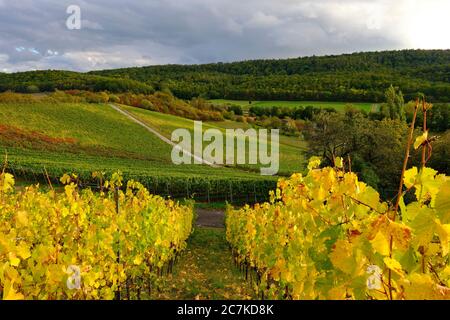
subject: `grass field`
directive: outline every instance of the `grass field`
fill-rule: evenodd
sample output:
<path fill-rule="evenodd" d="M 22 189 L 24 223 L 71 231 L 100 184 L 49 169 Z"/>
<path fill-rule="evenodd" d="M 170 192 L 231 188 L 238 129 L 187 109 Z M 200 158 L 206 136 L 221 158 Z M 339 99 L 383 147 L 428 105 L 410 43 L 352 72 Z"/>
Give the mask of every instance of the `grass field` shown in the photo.
<path fill-rule="evenodd" d="M 2 145 L 37 149 L 60 151 L 65 150 L 95 155 L 99 154 L 161 162 L 169 161 L 171 148 L 165 143 L 149 134 L 145 129 L 127 119 L 107 105 L 85 104 L 57 104 L 35 103 L 21 104 L 12 103 L 8 104 L 0 104 L 0 123 L 5 124 L 0 133 L 0 140 Z"/>
<path fill-rule="evenodd" d="M 245 275 L 238 270 L 233 264 L 233 259 L 229 252 L 224 228 L 198 228 L 197 226 L 188 241 L 188 247 L 174 268 L 174 272 L 162 280 L 160 286 L 159 291 L 151 298 L 164 300 L 177 299 L 175 300 L 196 299 L 200 300 L 209 299 L 234 299 L 243 300 L 256 299 L 257 296 L 253 290 L 250 283 L 245 279 Z"/>
<path fill-rule="evenodd" d="M 192 133 L 194 129 L 194 121 L 187 119 L 174 116 L 131 107 L 122 106 L 124 109 L 142 120 L 151 127 L 157 130 L 165 136 L 170 139 L 173 130 L 180 128 L 186 128 Z M 304 170 L 306 163 L 304 156 L 307 146 L 305 141 L 300 138 L 296 137 L 280 136 L 280 174 L 287 174 L 295 172 L 301 172 Z M 209 122 L 203 123 L 203 129 L 217 129 L 224 133 L 226 129 L 232 129 L 241 128 L 246 129 L 249 127 L 247 124 L 230 121 L 223 121 L 221 122 Z M 259 165 L 246 165 L 240 167 L 256 169 Z M 246 155 L 248 158 L 248 149 Z"/>
<path fill-rule="evenodd" d="M 74 172 L 86 181 L 90 179 L 92 171 L 105 171 L 108 175 L 117 170 L 122 171 L 126 179 L 134 179 L 142 182 L 154 193 L 169 195 L 176 197 L 189 197 L 194 195 L 198 198 L 214 201 L 239 201 L 240 197 L 253 199 L 265 197 L 275 186 L 277 177 L 261 176 L 255 168 L 247 167 L 231 168 L 227 167 L 215 168 L 204 165 L 173 165 L 171 159 L 172 147 L 159 139 L 153 134 L 107 105 L 59 103 L 55 104 L 35 103 L 1 103 L 0 108 L 0 156 L 8 155 L 8 168 L 22 181 L 47 183 L 44 174 L 45 169 L 54 183 L 65 173 Z M 186 119 L 129 107 L 127 109 L 168 137 L 173 130 L 179 128 L 192 129 L 193 122 Z M 304 166 L 303 152 L 304 144 L 287 137 L 281 137 L 282 143 L 280 156 L 282 165 L 281 171 L 292 172 L 301 170 Z M 236 123 L 205 123 L 205 128 L 214 128 L 225 130 L 226 125 L 236 126 Z"/>
<path fill-rule="evenodd" d="M 220 173 L 209 167 L 196 165 L 179 167 L 172 165 L 170 156 L 172 148 L 140 126 L 122 115 L 107 105 L 62 103 L 58 104 L 32 103 L 25 104 L 11 103 L 2 103 L 0 107 L 0 123 L 5 124 L 0 126 L 0 147 L 10 149 L 10 160 L 22 161 L 28 165 L 32 163 L 44 163 L 50 168 L 62 167 L 66 170 L 72 163 L 74 169 L 92 168 L 96 170 L 116 168 L 127 172 L 136 171 L 144 171 L 161 176 L 173 174 L 186 176 L 201 175 L 237 176 L 241 177 L 257 175 L 223 167 Z M 193 132 L 194 122 L 188 119 L 131 107 L 121 106 L 127 111 L 138 117 L 165 136 L 170 139 L 172 131 L 183 127 Z M 307 144 L 299 138 L 294 137 L 280 136 L 280 172 L 286 174 L 303 170 L 305 166 L 304 152 Z M 203 123 L 203 129 L 217 129 L 223 132 L 228 128 L 249 128 L 246 124 L 229 121 Z M 253 169 L 257 166 L 244 166 Z M 24 150 L 22 159 L 20 150 Z"/>
<path fill-rule="evenodd" d="M 239 105 L 245 109 L 243 110 L 248 110 L 252 106 L 271 107 L 275 106 L 282 107 L 295 107 L 304 106 L 302 107 L 310 106 L 324 108 L 334 108 L 338 111 L 343 111 L 346 106 L 351 105 L 355 107 L 366 111 L 367 112 L 378 110 L 380 104 L 372 103 L 368 103 L 364 102 L 360 103 L 331 102 L 309 101 L 252 101 L 251 104 L 247 101 L 239 100 L 230 100 L 217 99 L 213 100 L 210 100 L 212 103 L 226 105 Z"/>

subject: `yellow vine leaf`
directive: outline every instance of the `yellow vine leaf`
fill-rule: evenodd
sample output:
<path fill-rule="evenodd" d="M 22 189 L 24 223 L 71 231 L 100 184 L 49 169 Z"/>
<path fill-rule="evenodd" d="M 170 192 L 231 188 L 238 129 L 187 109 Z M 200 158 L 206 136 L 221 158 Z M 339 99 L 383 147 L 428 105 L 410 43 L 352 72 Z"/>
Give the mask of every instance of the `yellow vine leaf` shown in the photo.
<path fill-rule="evenodd" d="M 10 265 L 14 267 L 18 267 L 20 263 L 20 259 L 18 258 L 17 257 L 13 252 L 10 252 L 9 255 L 9 259 Z"/>
<path fill-rule="evenodd" d="M 402 250 L 407 250 L 410 244 L 410 242 L 412 238 L 412 234 L 411 229 L 407 226 L 401 223 L 389 221 L 389 232 L 393 239 L 395 247 Z"/>
<path fill-rule="evenodd" d="M 450 238 L 449 240 L 450 232 L 450 224 L 441 224 L 438 220 L 435 222 L 436 226 L 436 232 L 439 236 L 442 248 L 442 252 L 443 256 L 444 256 L 448 255 L 449 251 L 449 244 Z"/>
<path fill-rule="evenodd" d="M 307 165 L 308 170 L 312 170 L 317 168 L 319 167 L 321 163 L 321 159 L 318 157 L 314 156 L 309 159 L 308 167 Z"/>
<path fill-rule="evenodd" d="M 17 223 L 19 226 L 26 227 L 28 224 L 28 216 L 26 211 L 18 211 L 17 214 Z"/>
<path fill-rule="evenodd" d="M 409 246 L 412 236 L 411 229 L 407 226 L 401 223 L 391 221 L 386 215 L 381 215 L 380 217 L 372 222 L 370 230 L 368 234 L 368 239 L 372 240 L 376 237 L 379 232 L 383 233 L 387 240 L 392 237 L 393 241 L 395 247 L 402 250 L 407 250 Z"/>
<path fill-rule="evenodd" d="M 68 174 L 64 174 L 60 179 L 60 182 L 64 184 L 69 184 L 71 182 L 71 178 Z"/>
<path fill-rule="evenodd" d="M 385 235 L 381 232 L 378 232 L 373 240 L 370 240 L 371 243 L 374 250 L 382 255 L 386 256 L 389 255 L 389 242 Z"/>
<path fill-rule="evenodd" d="M 417 202 L 413 202 L 404 207 L 404 209 L 402 209 L 402 218 L 406 221 L 410 222 L 414 220 L 420 212 L 421 208 L 420 204 Z"/>
<path fill-rule="evenodd" d="M 414 167 L 410 169 L 406 171 L 405 170 L 404 179 L 404 185 L 408 188 L 410 188 L 416 184 L 417 174 L 418 176 L 418 171 L 417 167 Z"/>
<path fill-rule="evenodd" d="M 414 149 L 418 150 L 417 149 L 426 141 L 427 141 L 428 137 L 428 131 L 425 131 L 421 136 L 417 137 L 414 143 Z"/>
<path fill-rule="evenodd" d="M 423 202 L 427 200 L 431 200 L 431 204 L 434 205 L 434 200 L 443 182 L 436 178 L 437 171 L 433 169 L 429 168 L 423 168 L 419 173 L 417 183 L 415 194 L 418 201 Z"/>
<path fill-rule="evenodd" d="M 134 260 L 133 261 L 134 264 L 137 265 L 141 265 L 143 260 L 142 261 L 142 257 L 140 256 L 136 256 Z"/>
<path fill-rule="evenodd" d="M 345 300 L 346 298 L 347 291 L 345 286 L 338 286 L 340 287 L 335 287 L 331 289 L 328 293 L 328 299 L 333 300 Z"/>
<path fill-rule="evenodd" d="M 334 250 L 330 253 L 330 259 L 334 266 L 347 274 L 351 274 L 353 271 L 355 266 L 355 262 L 352 245 L 348 242 L 343 240 L 338 240 L 335 244 Z"/>
<path fill-rule="evenodd" d="M 5 193 L 9 192 L 14 190 L 14 185 L 15 183 L 14 178 L 11 174 L 7 173 L 3 173 L 0 177 L 1 190 Z"/>
<path fill-rule="evenodd" d="M 441 186 L 439 191 L 436 196 L 435 205 L 436 214 L 442 222 L 443 223 L 450 223 L 450 181 L 448 181 L 442 185 Z"/>
<path fill-rule="evenodd" d="M 8 280 L 7 279 L 4 286 L 3 295 L 3 300 L 22 300 L 24 299 L 24 295 L 20 293 L 17 293 L 14 288 L 14 280 L 10 281 Z"/>
<path fill-rule="evenodd" d="M 416 247 L 422 246 L 427 247 L 432 238 L 435 231 L 435 224 L 433 223 L 434 219 L 434 211 L 427 207 L 422 207 L 419 212 L 415 218 L 410 224 L 411 227 L 414 231 L 414 243 Z"/>
<path fill-rule="evenodd" d="M 17 252 L 20 257 L 24 260 L 28 259 L 31 255 L 30 251 L 29 246 L 25 245 L 27 244 L 23 242 L 17 247 Z"/>
<path fill-rule="evenodd" d="M 383 260 L 387 268 L 388 268 L 396 273 L 401 276 L 403 276 L 404 275 L 401 264 L 396 260 L 392 258 L 386 257 Z"/>
<path fill-rule="evenodd" d="M 419 274 L 415 273 L 408 277 L 408 279 L 404 281 L 403 286 L 405 291 L 404 294 L 406 299 L 413 300 L 435 300 L 448 299 L 449 297 L 448 288 L 444 289 L 437 286 L 430 275 L 426 274 Z"/>

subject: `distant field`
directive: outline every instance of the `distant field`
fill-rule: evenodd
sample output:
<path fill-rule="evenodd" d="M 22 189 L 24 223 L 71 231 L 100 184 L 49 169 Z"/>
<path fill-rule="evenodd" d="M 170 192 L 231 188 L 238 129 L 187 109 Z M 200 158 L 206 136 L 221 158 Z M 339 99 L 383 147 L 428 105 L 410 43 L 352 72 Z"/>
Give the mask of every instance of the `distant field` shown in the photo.
<path fill-rule="evenodd" d="M 380 104 L 372 103 L 359 103 L 331 102 L 309 101 L 252 101 L 251 104 L 247 101 L 241 100 L 232 100 L 217 99 L 213 100 L 209 100 L 213 103 L 220 104 L 224 104 L 228 105 L 233 104 L 242 106 L 246 111 L 252 106 L 271 107 L 275 106 L 282 107 L 295 107 L 304 106 L 302 107 L 310 106 L 324 108 L 331 107 L 329 108 L 334 108 L 339 111 L 343 111 L 346 106 L 351 105 L 357 108 L 364 110 L 368 112 L 378 110 Z"/>
<path fill-rule="evenodd" d="M 9 160 L 21 168 L 29 167 L 34 169 L 46 167 L 58 174 L 67 171 L 88 171 L 103 170 L 110 171 L 115 168 L 134 175 L 151 176 L 166 176 L 187 177 L 202 176 L 219 178 L 230 177 L 259 179 L 260 175 L 256 173 L 248 173 L 241 170 L 229 168 L 216 169 L 206 166 L 192 165 L 174 166 L 170 158 L 172 148 L 142 127 L 128 119 L 107 105 L 95 104 L 71 103 L 52 104 L 46 103 L 0 103 L 0 151 L 10 150 Z M 280 136 L 280 174 L 289 174 L 295 172 L 302 172 L 306 166 L 305 153 L 307 147 L 306 142 L 296 137 Z M 132 107 L 121 106 L 170 139 L 172 131 L 179 128 L 185 128 L 192 132 L 194 122 L 188 119 Z M 204 129 L 218 129 L 223 132 L 228 128 L 248 128 L 247 124 L 230 121 L 208 122 L 203 124 Z M 257 165 L 243 166 L 243 168 L 258 169 Z"/>
<path fill-rule="evenodd" d="M 194 128 L 194 121 L 188 119 L 166 114 L 159 113 L 137 108 L 121 106 L 127 111 L 136 116 L 147 124 L 161 133 L 165 136 L 170 139 L 172 131 L 179 128 L 185 128 L 192 132 Z M 306 160 L 304 156 L 307 148 L 306 142 L 300 138 L 296 137 L 280 136 L 280 174 L 287 174 L 297 172 L 303 172 L 306 166 Z M 225 133 L 225 129 L 232 129 L 241 128 L 246 129 L 249 127 L 247 124 L 230 121 L 224 121 L 220 122 L 209 122 L 203 123 L 203 130 L 212 129 L 217 129 Z M 244 168 L 248 167 L 254 169 L 259 167 L 259 165 L 245 165 Z M 248 159 L 248 149 L 247 154 Z"/>
<path fill-rule="evenodd" d="M 252 178 L 260 179 L 260 175 L 227 168 L 219 170 L 204 165 L 180 166 L 172 165 L 171 156 L 172 147 L 165 143 L 142 127 L 122 115 L 107 105 L 62 103 L 58 104 L 36 103 L 0 103 L 0 150 L 3 156 L 8 149 L 8 160 L 22 170 L 29 168 L 36 169 L 45 167 L 56 172 L 71 171 L 85 171 L 121 169 L 123 172 L 135 175 L 139 172 L 145 176 L 199 177 L 200 176 L 221 178 L 234 176 L 240 178 Z M 164 121 L 165 115 L 161 114 L 161 128 L 172 125 L 179 128 L 185 126 L 189 121 L 182 118 L 174 118 L 180 122 L 172 124 L 168 120 Z"/>
<path fill-rule="evenodd" d="M 171 159 L 172 147 L 162 141 L 153 134 L 107 105 L 95 104 L 55 103 L 0 103 L 0 156 L 3 160 L 7 154 L 8 164 L 7 169 L 22 181 L 46 183 L 44 173 L 45 169 L 55 184 L 64 173 L 76 172 L 82 180 L 93 184 L 90 174 L 94 171 L 106 171 L 107 175 L 117 170 L 121 170 L 125 178 L 138 180 L 148 187 L 151 192 L 179 198 L 195 196 L 196 199 L 206 199 L 210 197 L 214 200 L 227 201 L 239 200 L 248 201 L 245 197 L 256 200 L 266 200 L 269 190 L 275 189 L 277 177 L 261 176 L 254 167 L 228 168 L 214 168 L 204 165 L 173 165 Z M 173 129 L 180 128 L 192 129 L 193 121 L 182 118 L 130 107 L 126 107 L 130 111 L 168 137 Z M 281 170 L 287 172 L 300 171 L 304 166 L 303 152 L 305 146 L 300 142 L 287 137 L 281 137 Z M 205 123 L 205 128 L 216 128 L 223 131 L 227 123 Z M 237 123 L 230 123 L 230 127 L 236 127 Z"/>

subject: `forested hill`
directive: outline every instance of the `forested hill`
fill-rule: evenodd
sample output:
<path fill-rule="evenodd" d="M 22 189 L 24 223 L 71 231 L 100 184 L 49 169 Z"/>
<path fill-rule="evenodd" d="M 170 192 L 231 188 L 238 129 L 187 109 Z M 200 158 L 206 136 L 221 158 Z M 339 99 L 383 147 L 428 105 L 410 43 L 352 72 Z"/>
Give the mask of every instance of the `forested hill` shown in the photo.
<path fill-rule="evenodd" d="M 220 63 L 200 65 L 171 65 L 98 71 L 91 74 L 115 77 L 125 77 L 148 83 L 158 89 L 168 88 L 180 98 L 189 98 L 200 95 L 211 98 L 262 100 L 322 100 L 345 101 L 382 101 L 385 89 L 391 84 L 400 87 L 408 99 L 420 91 L 424 93 L 433 101 L 450 101 L 450 50 L 403 50 L 401 51 L 369 52 L 329 56 L 317 56 L 278 60 L 257 60 L 229 63 Z"/>
<path fill-rule="evenodd" d="M 385 71 L 412 72 L 419 67 L 425 67 L 426 71 L 431 71 L 433 66 L 450 66 L 450 50 L 405 50 L 401 51 L 367 52 L 349 54 L 325 56 L 315 56 L 290 59 L 283 59 L 251 60 L 239 62 L 206 64 L 200 65 L 167 65 L 99 71 L 93 73 L 107 75 L 127 74 L 131 77 L 142 81 L 149 75 L 171 76 L 178 73 L 205 72 L 214 72 L 235 75 L 252 75 L 256 76 L 287 75 L 336 72 L 349 72 L 380 71 L 380 67 Z M 449 81 L 450 74 L 447 73 L 445 79 L 444 74 L 434 75 L 443 80 Z M 439 80 L 433 76 L 431 80 Z"/>
<path fill-rule="evenodd" d="M 148 94 L 153 93 L 154 89 L 149 85 L 142 82 L 126 78 L 119 78 L 117 77 L 111 78 L 103 76 L 68 71 L 48 70 L 43 71 L 34 71 L 15 73 L 12 74 L 0 73 L 0 92 L 11 90 L 15 92 L 27 93 L 50 92 L 56 89 L 61 90 L 73 90 L 71 89 L 94 91 L 108 91 L 116 93 L 123 92 L 128 92 Z"/>
<path fill-rule="evenodd" d="M 0 92 L 8 90 L 19 92 L 38 92 L 75 89 L 97 91 L 151 93 L 155 90 L 169 90 L 179 98 L 187 99 L 200 96 L 212 99 L 265 100 L 295 100 L 380 102 L 384 100 L 384 91 L 392 84 L 402 90 L 406 99 L 413 99 L 418 92 L 425 93 L 428 99 L 435 102 L 450 102 L 450 50 L 403 50 L 398 51 L 372 52 L 278 60 L 257 60 L 229 63 L 220 63 L 200 65 L 170 65 L 120 69 L 80 73 L 64 71 L 39 71 L 10 74 L 0 74 Z"/>

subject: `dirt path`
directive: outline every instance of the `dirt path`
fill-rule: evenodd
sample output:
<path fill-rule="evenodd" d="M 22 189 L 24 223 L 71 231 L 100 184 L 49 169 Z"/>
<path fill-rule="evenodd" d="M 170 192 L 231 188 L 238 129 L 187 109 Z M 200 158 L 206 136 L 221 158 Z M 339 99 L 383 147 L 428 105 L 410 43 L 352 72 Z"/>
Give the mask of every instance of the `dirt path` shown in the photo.
<path fill-rule="evenodd" d="M 200 157 L 182 148 L 177 144 L 167 138 L 154 129 L 149 126 L 145 123 L 130 113 L 124 110 L 116 105 L 112 104 L 110 104 L 111 107 L 131 120 L 136 123 L 143 127 L 151 133 L 156 136 L 164 142 L 172 146 L 181 152 L 182 152 L 190 157 L 192 157 L 196 160 L 204 164 L 208 165 L 212 167 L 218 168 L 219 166 L 212 163 L 208 161 L 203 159 Z"/>
<path fill-rule="evenodd" d="M 160 286 L 160 292 L 155 295 L 154 299 L 195 299 L 199 300 L 208 299 L 235 299 L 240 300 L 253 299 L 257 299 L 250 284 L 234 264 L 231 253 L 226 240 L 224 225 L 224 211 L 216 210 L 197 209 L 198 218 L 196 229 L 190 238 L 186 249 L 177 263 L 174 268 L 173 274 L 167 276 L 163 278 Z"/>
<path fill-rule="evenodd" d="M 197 214 L 197 218 L 196 225 L 199 227 L 207 227 L 224 228 L 225 226 L 225 216 L 224 211 L 220 210 L 204 209 L 196 209 Z"/>
<path fill-rule="evenodd" d="M 197 208 L 197 218 L 195 230 L 188 241 L 187 247 L 175 265 L 172 274 L 164 276 L 158 280 L 158 289 L 153 291 L 151 298 L 172 300 L 213 299 L 225 300 L 232 299 L 237 300 L 256 299 L 255 293 L 250 284 L 234 264 L 230 249 L 226 240 L 225 225 L 225 215 L 223 210 L 215 209 L 203 209 Z M 217 166 L 183 149 L 137 118 L 133 115 L 114 104 L 110 104 L 111 107 L 131 120 L 143 127 L 163 141 L 173 146 L 188 155 L 200 160 L 204 163 L 213 167 Z"/>

